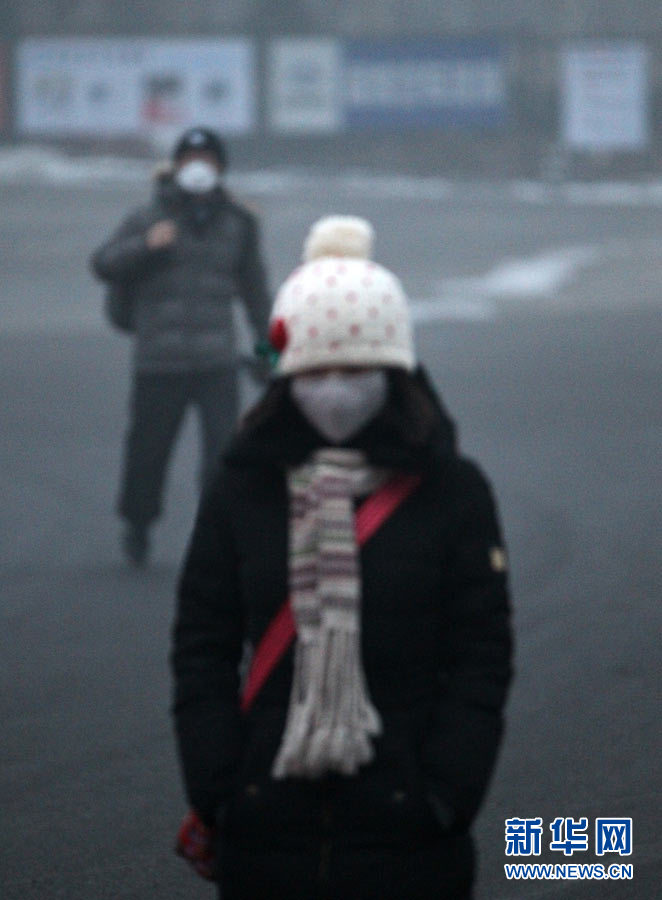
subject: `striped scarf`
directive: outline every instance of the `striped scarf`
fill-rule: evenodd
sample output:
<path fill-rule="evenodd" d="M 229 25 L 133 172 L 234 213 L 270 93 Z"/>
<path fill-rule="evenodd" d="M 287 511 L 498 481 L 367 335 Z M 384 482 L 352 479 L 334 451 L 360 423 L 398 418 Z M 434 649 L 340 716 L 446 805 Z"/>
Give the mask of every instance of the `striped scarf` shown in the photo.
<path fill-rule="evenodd" d="M 360 654 L 361 632 L 360 620 L 361 588 L 358 547 L 355 534 L 353 497 L 373 492 L 385 479 L 387 472 L 369 467 L 362 452 L 341 448 L 327 448 L 316 451 L 308 462 L 287 472 L 290 507 L 289 582 L 292 609 L 297 631 L 293 679 L 286 723 L 279 750 L 271 772 L 276 779 L 291 776 L 315 778 L 333 770 L 350 776 L 374 757 L 371 738 L 381 732 L 380 716 L 370 701 Z"/>

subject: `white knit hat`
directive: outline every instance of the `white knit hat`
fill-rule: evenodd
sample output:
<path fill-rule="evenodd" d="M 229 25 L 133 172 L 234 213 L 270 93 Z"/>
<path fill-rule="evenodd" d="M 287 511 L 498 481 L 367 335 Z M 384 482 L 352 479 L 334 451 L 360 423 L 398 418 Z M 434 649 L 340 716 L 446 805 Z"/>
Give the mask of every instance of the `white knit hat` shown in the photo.
<path fill-rule="evenodd" d="M 416 364 L 407 299 L 399 280 L 389 271 L 370 259 L 374 231 L 368 221 L 357 217 L 332 216 L 321 219 L 312 226 L 304 245 L 304 264 L 290 275 L 278 292 L 271 317 L 270 342 L 280 353 L 277 368 L 278 374 L 288 374 L 331 366 L 391 366 L 412 370 Z"/>

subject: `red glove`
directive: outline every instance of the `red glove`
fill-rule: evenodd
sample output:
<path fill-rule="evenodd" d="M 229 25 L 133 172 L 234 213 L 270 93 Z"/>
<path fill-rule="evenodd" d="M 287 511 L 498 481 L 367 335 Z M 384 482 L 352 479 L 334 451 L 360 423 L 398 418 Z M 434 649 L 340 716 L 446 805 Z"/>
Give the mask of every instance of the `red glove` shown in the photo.
<path fill-rule="evenodd" d="M 213 843 L 214 831 L 202 822 L 195 810 L 190 810 L 183 819 L 178 832 L 175 852 L 192 865 L 199 876 L 211 881 L 215 881 L 215 864 L 213 852 Z"/>

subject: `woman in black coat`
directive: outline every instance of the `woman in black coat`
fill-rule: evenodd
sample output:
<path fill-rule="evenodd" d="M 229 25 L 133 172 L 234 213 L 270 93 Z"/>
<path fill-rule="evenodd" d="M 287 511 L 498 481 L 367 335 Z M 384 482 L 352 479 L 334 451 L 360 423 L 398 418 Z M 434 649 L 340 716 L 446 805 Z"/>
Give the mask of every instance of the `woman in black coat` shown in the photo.
<path fill-rule="evenodd" d="M 456 451 L 453 427 L 421 368 L 416 366 L 404 294 L 395 276 L 366 258 L 373 233 L 363 219 L 335 218 L 321 221 L 310 233 L 304 263 L 280 289 L 272 317 L 272 342 L 280 352 L 276 379 L 234 436 L 214 484 L 203 499 L 181 579 L 174 634 L 175 720 L 185 785 L 200 836 L 213 842 L 213 865 L 224 900 L 337 900 L 470 898 L 474 867 L 470 828 L 488 786 L 502 732 L 502 713 L 510 677 L 511 644 L 505 555 L 493 498 L 481 470 Z M 251 670 L 240 664 L 247 647 L 254 651 Z M 353 516 L 373 530 L 366 538 Z"/>

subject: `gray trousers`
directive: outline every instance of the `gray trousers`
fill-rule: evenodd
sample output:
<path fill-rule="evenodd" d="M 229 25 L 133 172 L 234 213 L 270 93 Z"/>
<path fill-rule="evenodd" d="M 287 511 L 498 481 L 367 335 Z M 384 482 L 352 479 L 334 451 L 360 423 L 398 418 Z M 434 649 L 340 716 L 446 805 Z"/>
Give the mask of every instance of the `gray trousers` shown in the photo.
<path fill-rule="evenodd" d="M 122 476 L 117 509 L 121 517 L 136 525 L 148 525 L 159 517 L 162 507 L 162 496 L 168 462 L 184 415 L 189 405 L 197 408 L 201 425 L 202 449 L 201 488 L 209 482 L 218 463 L 219 456 L 234 427 L 238 412 L 238 373 L 236 368 L 221 368 L 210 370 L 176 373 L 136 373 L 133 380 L 129 426 L 126 436 Z"/>

